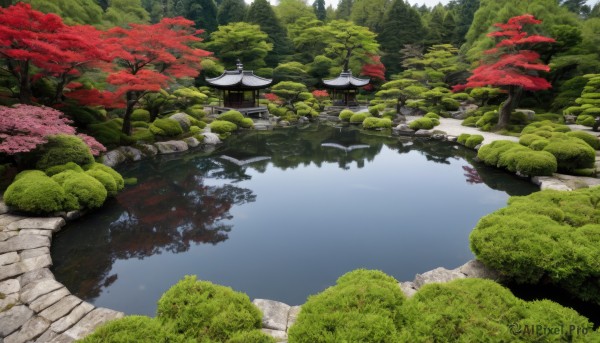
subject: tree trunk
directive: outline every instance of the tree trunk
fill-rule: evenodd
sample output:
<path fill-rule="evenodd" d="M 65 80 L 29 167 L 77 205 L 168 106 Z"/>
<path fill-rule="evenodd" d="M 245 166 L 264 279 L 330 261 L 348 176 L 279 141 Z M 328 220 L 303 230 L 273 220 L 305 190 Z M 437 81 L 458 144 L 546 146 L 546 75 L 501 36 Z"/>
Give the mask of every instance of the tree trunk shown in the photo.
<path fill-rule="evenodd" d="M 29 63 L 30 62 L 26 61 L 21 63 L 20 77 L 19 84 L 19 99 L 20 103 L 25 104 L 32 104 L 32 93 L 29 75 Z"/>
<path fill-rule="evenodd" d="M 126 98 L 126 110 L 124 115 L 123 120 L 122 132 L 128 136 L 132 135 L 131 134 L 131 117 L 133 110 L 133 108 L 137 101 L 134 99 L 134 95 L 132 91 L 128 92 L 127 91 Z"/>
<path fill-rule="evenodd" d="M 506 101 L 502 105 L 500 109 L 498 123 L 496 127 L 497 130 L 505 129 L 509 124 L 511 113 L 513 109 L 516 98 L 516 94 L 519 88 L 511 85 L 508 89 L 508 97 Z"/>

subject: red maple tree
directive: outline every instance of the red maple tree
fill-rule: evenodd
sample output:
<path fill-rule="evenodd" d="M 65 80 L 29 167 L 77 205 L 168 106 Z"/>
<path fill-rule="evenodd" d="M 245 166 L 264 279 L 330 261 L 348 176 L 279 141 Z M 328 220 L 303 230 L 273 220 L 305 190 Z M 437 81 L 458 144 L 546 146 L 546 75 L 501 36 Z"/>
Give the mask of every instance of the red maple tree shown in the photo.
<path fill-rule="evenodd" d="M 98 60 L 103 59 L 103 53 L 100 47 L 100 32 L 91 26 L 76 26 L 72 27 L 65 25 L 60 17 L 54 14 L 46 14 L 32 9 L 29 4 L 18 3 L 7 8 L 0 8 L 0 59 L 5 59 L 5 71 L 16 79 L 19 87 L 19 102 L 29 104 L 33 102 L 31 85 L 33 81 L 42 77 L 53 77 L 57 79 L 57 88 L 52 102 L 57 101 L 62 94 L 63 88 L 71 79 L 80 75 L 80 70 Z"/>
<path fill-rule="evenodd" d="M 130 24 L 130 28 L 115 27 L 107 31 L 105 37 L 105 48 L 113 62 L 113 71 L 108 75 L 107 82 L 115 88 L 114 93 L 116 101 L 114 107 L 122 107 L 126 108 L 122 131 L 127 134 L 131 134 L 131 115 L 135 105 L 147 94 L 151 92 L 156 92 L 174 82 L 178 78 L 198 76 L 201 67 L 200 62 L 202 58 L 212 54 L 204 50 L 192 48 L 191 44 L 202 40 L 197 36 L 204 31 L 195 29 L 193 21 L 180 17 L 176 18 L 165 18 L 158 23 L 153 25 L 139 24 Z M 90 103 L 94 103 L 98 99 L 90 98 L 80 98 Z"/>
<path fill-rule="evenodd" d="M 489 59 L 482 62 L 480 66 L 473 70 L 473 75 L 467 79 L 467 84 L 454 86 L 453 91 L 459 91 L 469 88 L 492 86 L 501 88 L 508 93 L 508 99 L 501 105 L 497 128 L 501 129 L 506 127 L 509 123 L 511 112 L 516 104 L 517 96 L 522 90 L 537 91 L 551 88 L 551 84 L 545 79 L 539 76 L 539 71 L 548 72 L 550 68 L 540 61 L 540 55 L 532 49 L 535 44 L 556 42 L 551 38 L 533 34 L 531 35 L 524 31 L 524 26 L 540 24 L 540 20 L 529 14 L 511 17 L 507 23 L 497 23 L 493 25 L 500 29 L 487 35 L 491 37 L 500 38 L 495 47 L 485 52 Z"/>
<path fill-rule="evenodd" d="M 381 82 L 385 81 L 385 73 L 386 69 L 384 65 L 381 61 L 381 57 L 377 55 L 370 55 L 370 62 L 363 65 L 360 75 L 367 76 L 373 81 L 381 81 Z M 372 85 L 367 85 L 371 86 L 372 89 Z"/>

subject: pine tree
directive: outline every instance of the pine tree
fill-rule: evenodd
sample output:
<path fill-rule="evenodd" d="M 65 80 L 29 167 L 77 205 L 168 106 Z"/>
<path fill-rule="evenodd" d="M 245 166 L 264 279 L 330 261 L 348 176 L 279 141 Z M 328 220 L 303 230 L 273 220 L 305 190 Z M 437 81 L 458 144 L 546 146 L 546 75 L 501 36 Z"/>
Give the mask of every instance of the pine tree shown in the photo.
<path fill-rule="evenodd" d="M 458 46 L 459 44 L 456 39 L 455 34 L 456 28 L 456 24 L 455 17 L 452 11 L 448 11 L 444 17 L 442 35 L 442 43 L 450 43 L 454 44 Z"/>
<path fill-rule="evenodd" d="M 323 0 L 316 0 L 313 2 L 313 6 L 317 19 L 323 21 L 325 20 L 327 15 L 325 7 L 325 1 Z"/>
<path fill-rule="evenodd" d="M 217 7 L 214 0 L 188 0 L 187 3 L 186 13 L 184 15 L 185 18 L 189 19 L 194 21 L 196 28 L 203 29 L 209 34 L 217 29 L 218 25 L 217 20 Z"/>
<path fill-rule="evenodd" d="M 397 74 L 401 69 L 401 65 L 400 50 L 407 44 L 421 43 L 425 32 L 419 13 L 402 0 L 395 0 L 392 4 L 381 25 L 382 31 L 378 38 L 383 53 L 382 62 L 386 66 L 388 75 Z"/>
<path fill-rule="evenodd" d="M 337 7 L 336 12 L 336 19 L 342 19 L 347 20 L 349 19 L 351 14 L 354 1 L 355 0 L 340 0 Z"/>
<path fill-rule="evenodd" d="M 272 43 L 274 47 L 273 49 L 265 59 L 267 66 L 274 67 L 287 55 L 291 53 L 291 43 L 287 35 L 287 31 L 281 24 L 277 18 L 272 7 L 267 0 L 255 0 L 250 6 L 245 21 L 251 23 L 255 23 L 259 25 L 262 31 L 268 34 L 270 43 Z"/>
<path fill-rule="evenodd" d="M 230 23 L 239 22 L 243 21 L 246 15 L 247 7 L 244 0 L 224 0 L 221 4 L 218 9 L 217 19 L 219 25 L 226 25 Z"/>
<path fill-rule="evenodd" d="M 444 43 L 443 38 L 444 33 L 444 29 L 443 25 L 446 14 L 446 10 L 444 9 L 443 5 L 439 4 L 432 10 L 428 26 L 428 33 L 425 42 L 426 46 Z"/>
<path fill-rule="evenodd" d="M 458 0 L 456 24 L 455 35 L 455 39 L 460 45 L 465 41 L 465 37 L 471 25 L 475 13 L 479 7 L 479 0 Z"/>

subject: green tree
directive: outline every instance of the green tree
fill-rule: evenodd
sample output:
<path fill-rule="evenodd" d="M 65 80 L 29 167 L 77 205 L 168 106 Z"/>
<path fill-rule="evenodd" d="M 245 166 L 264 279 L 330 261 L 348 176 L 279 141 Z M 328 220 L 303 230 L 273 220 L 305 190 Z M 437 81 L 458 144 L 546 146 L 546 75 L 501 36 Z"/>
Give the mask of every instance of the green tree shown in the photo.
<path fill-rule="evenodd" d="M 214 0 L 189 0 L 189 9 L 187 13 L 186 18 L 194 21 L 197 28 L 206 30 L 204 31 L 209 34 L 217 30 L 218 25 L 217 20 L 217 7 Z"/>
<path fill-rule="evenodd" d="M 315 14 L 318 20 L 324 21 L 326 19 L 327 15 L 327 14 L 325 6 L 325 1 L 323 0 L 316 0 L 313 2 L 313 6 Z"/>
<path fill-rule="evenodd" d="M 265 59 L 267 66 L 274 67 L 286 56 L 292 52 L 292 45 L 287 36 L 287 30 L 281 24 L 275 14 L 272 7 L 267 0 L 253 0 L 255 1 L 251 4 L 247 13 L 246 21 L 250 23 L 254 23 L 259 25 L 261 30 L 269 36 L 269 42 L 273 44 L 273 50 L 269 53 Z"/>
<path fill-rule="evenodd" d="M 466 35 L 470 28 L 473 21 L 474 14 L 478 9 L 480 5 L 479 0 L 457 0 L 457 9 L 456 28 L 454 33 L 456 41 L 458 45 L 462 44 L 465 40 Z"/>
<path fill-rule="evenodd" d="M 429 18 L 428 27 L 428 32 L 425 41 L 425 45 L 431 45 L 445 43 L 444 38 L 445 33 L 444 22 L 447 12 L 442 4 L 438 4 L 438 5 L 434 7 Z"/>
<path fill-rule="evenodd" d="M 267 34 L 261 31 L 259 26 L 243 22 L 236 22 L 228 25 L 220 26 L 218 30 L 212 33 L 210 42 L 205 44 L 206 48 L 211 51 L 215 51 L 215 55 L 220 59 L 227 69 L 233 69 L 236 65 L 238 59 L 241 60 L 248 69 L 256 69 L 264 67 L 265 63 L 264 59 L 273 48 L 272 44 L 267 42 L 268 38 Z"/>
<path fill-rule="evenodd" d="M 396 105 L 396 113 L 400 113 L 401 108 L 405 105 L 408 100 L 420 98 L 423 93 L 427 92 L 427 88 L 423 87 L 418 81 L 410 79 L 397 79 L 383 84 L 380 91 L 376 93 L 376 96 L 384 100 L 394 100 Z"/>
<path fill-rule="evenodd" d="M 244 0 L 224 0 L 220 5 L 218 9 L 217 18 L 219 25 L 225 25 L 236 22 L 240 22 L 244 20 L 247 12 L 247 7 Z"/>
<path fill-rule="evenodd" d="M 455 32 L 457 27 L 454 13 L 448 10 L 444 18 L 442 28 L 443 28 L 441 36 L 442 39 L 441 43 L 452 43 L 459 47 L 460 43 L 455 36 Z"/>
<path fill-rule="evenodd" d="M 290 62 L 286 63 L 283 63 L 277 66 L 273 71 L 273 82 L 278 83 L 284 81 L 291 81 L 301 83 L 308 86 L 312 86 L 316 84 L 317 80 L 309 75 L 307 71 L 307 66 L 301 63 L 297 62 Z"/>
<path fill-rule="evenodd" d="M 382 21 L 391 3 L 391 0 L 354 0 L 350 17 L 353 22 L 358 25 L 367 27 L 372 31 L 380 34 L 381 30 Z"/>
<path fill-rule="evenodd" d="M 81 24 L 100 25 L 103 12 L 102 8 L 93 0 L 25 0 L 21 2 L 30 3 L 32 8 L 44 13 L 54 13 L 62 17 L 63 21 L 68 25 Z"/>
<path fill-rule="evenodd" d="M 316 17 L 313 8 L 307 5 L 305 0 L 280 0 L 277 6 L 274 7 L 274 11 L 281 24 L 286 27 L 291 24 L 295 23 L 298 19 L 302 18 L 306 18 L 315 19 Z"/>
<path fill-rule="evenodd" d="M 382 30 L 378 37 L 379 42 L 383 53 L 382 57 L 382 61 L 387 70 L 387 75 L 392 75 L 398 73 L 401 69 L 401 64 L 400 51 L 406 44 L 418 44 L 422 43 L 425 32 L 419 13 L 413 8 L 408 5 L 404 0 L 394 0 L 382 23 Z"/>
<path fill-rule="evenodd" d="M 126 27 L 130 23 L 148 23 L 150 18 L 148 13 L 142 6 L 140 0 L 111 0 L 110 5 L 107 9 L 104 15 L 104 20 L 110 25 Z"/>
<path fill-rule="evenodd" d="M 352 8 L 353 6 L 354 0 L 340 0 L 338 3 L 337 9 L 336 10 L 336 14 L 335 18 L 339 20 L 349 20 L 352 12 Z"/>

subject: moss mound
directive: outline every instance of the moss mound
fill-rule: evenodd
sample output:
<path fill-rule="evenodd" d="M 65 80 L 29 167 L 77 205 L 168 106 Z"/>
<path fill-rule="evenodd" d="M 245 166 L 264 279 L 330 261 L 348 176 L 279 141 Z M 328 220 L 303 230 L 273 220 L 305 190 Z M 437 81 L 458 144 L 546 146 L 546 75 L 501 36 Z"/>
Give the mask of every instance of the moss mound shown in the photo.
<path fill-rule="evenodd" d="M 546 176 L 551 175 L 557 171 L 558 165 L 557 160 L 553 155 L 548 152 L 542 151 L 536 151 L 528 148 L 515 142 L 499 140 L 483 146 L 478 150 L 478 158 L 485 163 L 491 166 L 507 169 L 512 172 L 517 172 L 524 175 L 535 176 Z"/>
<path fill-rule="evenodd" d="M 117 189 L 117 191 L 119 191 L 123 189 L 125 184 L 124 181 L 123 177 L 116 171 L 112 168 L 103 164 L 99 163 L 94 163 L 84 166 L 84 170 L 99 170 L 104 172 L 108 174 L 114 179 Z"/>
<path fill-rule="evenodd" d="M 168 137 L 174 137 L 179 135 L 183 133 L 183 130 L 180 124 L 175 120 L 168 118 L 163 119 L 157 119 L 150 125 L 149 129 L 154 135 L 158 135 Z"/>
<path fill-rule="evenodd" d="M 52 179 L 61 185 L 68 196 L 75 198 L 80 208 L 97 208 L 101 206 L 106 199 L 108 194 L 107 190 L 102 183 L 92 176 L 85 173 L 74 172 L 69 170 L 52 176 Z"/>
<path fill-rule="evenodd" d="M 79 341 L 82 343 L 121 343 L 144 342 L 169 343 L 188 342 L 183 337 L 171 332 L 163 326 L 158 320 L 143 316 L 128 316 L 126 317 L 112 321 L 100 327 L 92 334 Z"/>
<path fill-rule="evenodd" d="M 365 119 L 371 115 L 368 113 L 355 113 L 349 118 L 350 123 L 357 124 L 362 124 Z"/>
<path fill-rule="evenodd" d="M 164 324 L 172 327 L 175 332 L 200 342 L 211 341 L 225 342 L 234 337 L 239 331 L 249 331 L 261 328 L 261 313 L 250 301 L 246 294 L 235 292 L 229 287 L 215 285 L 209 282 L 197 281 L 195 276 L 187 276 L 168 290 L 159 300 L 157 312 L 159 320 Z"/>
<path fill-rule="evenodd" d="M 350 119 L 354 114 L 354 112 L 350 110 L 346 109 L 340 112 L 339 116 L 338 116 L 340 120 L 346 121 L 350 121 Z M 377 113 L 378 115 L 378 110 Z"/>
<path fill-rule="evenodd" d="M 88 146 L 78 137 L 69 135 L 56 135 L 48 138 L 48 143 L 43 146 L 41 155 L 36 165 L 36 169 L 44 170 L 54 166 L 61 165 L 71 162 L 80 165 L 82 165 L 94 162 L 94 159 Z"/>
<path fill-rule="evenodd" d="M 419 129 L 428 130 L 433 129 L 434 126 L 439 125 L 439 121 L 433 118 L 424 117 L 415 120 L 409 123 L 408 126 L 413 130 L 421 130 Z"/>
<path fill-rule="evenodd" d="M 253 125 L 253 121 L 249 118 L 245 118 L 241 112 L 233 110 L 231 110 L 221 114 L 218 116 L 218 120 L 228 121 L 235 124 L 239 127 L 246 128 L 251 128 Z"/>
<path fill-rule="evenodd" d="M 42 172 L 33 170 L 23 172 L 18 175 L 15 180 L 7 189 L 4 194 L 4 200 L 6 204 L 19 210 L 37 214 L 46 214 L 67 209 L 74 209 L 74 203 L 68 201 L 65 190 L 56 182 Z"/>
<path fill-rule="evenodd" d="M 392 122 L 389 118 L 385 118 L 367 117 L 363 122 L 363 128 L 366 129 L 370 129 L 374 130 L 379 129 L 387 129 L 391 128 L 392 124 Z"/>
<path fill-rule="evenodd" d="M 404 295 L 399 288 L 396 280 L 378 271 L 356 270 L 339 278 L 335 286 L 329 288 L 317 295 L 311 296 L 302 308 L 296 324 L 289 329 L 289 342 L 293 343 L 302 342 L 312 343 L 325 342 L 398 342 L 398 334 L 402 326 L 401 313 L 401 307 L 405 300 Z"/>

